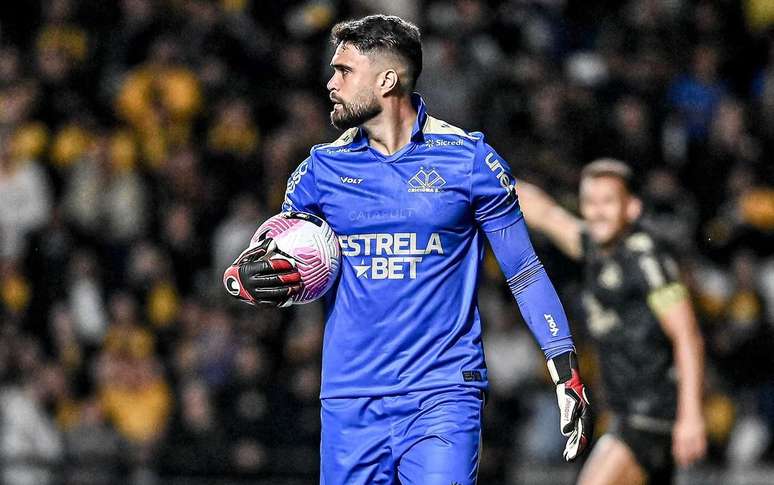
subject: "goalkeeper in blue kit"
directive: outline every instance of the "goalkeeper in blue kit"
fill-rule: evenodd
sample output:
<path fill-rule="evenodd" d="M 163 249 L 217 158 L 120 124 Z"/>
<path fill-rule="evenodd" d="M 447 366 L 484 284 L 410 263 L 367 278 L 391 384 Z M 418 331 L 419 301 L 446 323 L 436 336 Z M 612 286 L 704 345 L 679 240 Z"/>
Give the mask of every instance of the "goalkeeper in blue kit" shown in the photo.
<path fill-rule="evenodd" d="M 344 132 L 335 142 L 317 145 L 289 178 L 283 210 L 309 212 L 325 219 L 340 238 L 342 258 L 339 280 L 326 296 L 321 395 L 321 484 L 380 484 L 465 485 L 477 482 L 483 400 L 488 385 L 476 291 L 487 238 L 528 326 L 546 356 L 549 370 L 557 387 L 562 433 L 569 438 L 563 455 L 568 461 L 577 458 L 589 444 L 592 424 L 591 413 L 579 373 L 568 322 L 559 299 L 530 242 L 508 164 L 486 143 L 481 132 L 469 133 L 428 115 L 422 98 L 413 91 L 423 65 L 419 29 L 398 17 L 376 15 L 335 25 L 331 36 L 336 49 L 331 62 L 333 74 L 327 86 L 332 103 L 331 122 Z M 239 262 L 239 276 L 254 301 L 282 306 L 301 287 L 293 266 L 280 259 L 268 260 L 265 250 Z"/>

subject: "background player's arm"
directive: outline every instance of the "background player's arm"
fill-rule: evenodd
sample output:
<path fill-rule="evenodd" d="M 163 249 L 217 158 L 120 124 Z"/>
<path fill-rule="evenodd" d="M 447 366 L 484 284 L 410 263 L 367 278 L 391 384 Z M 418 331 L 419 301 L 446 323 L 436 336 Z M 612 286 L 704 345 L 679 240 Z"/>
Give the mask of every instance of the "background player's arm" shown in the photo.
<path fill-rule="evenodd" d="M 563 208 L 552 198 L 538 187 L 532 184 L 519 180 L 516 188 L 519 198 L 522 211 L 529 227 L 539 231 L 549 237 L 556 246 L 570 258 L 577 260 L 582 257 L 581 235 L 582 227 L 582 221 Z"/>
<path fill-rule="evenodd" d="M 673 433 L 673 455 L 678 465 L 687 466 L 704 455 L 706 448 L 706 439 L 702 408 L 704 353 L 703 341 L 687 290 L 679 280 L 677 266 L 670 257 L 648 250 L 638 255 L 638 266 L 642 271 L 647 289 L 647 301 L 666 335 L 671 340 L 678 379 L 678 399 L 676 420 Z M 632 240 L 643 236 L 633 236 Z"/>
<path fill-rule="evenodd" d="M 704 455 L 706 447 L 706 439 L 702 408 L 704 349 L 703 342 L 689 298 L 683 291 L 684 296 L 661 309 L 657 315 L 663 329 L 672 342 L 674 356 L 678 377 L 678 403 L 676 420 L 673 435 L 673 455 L 679 466 L 687 466 Z"/>

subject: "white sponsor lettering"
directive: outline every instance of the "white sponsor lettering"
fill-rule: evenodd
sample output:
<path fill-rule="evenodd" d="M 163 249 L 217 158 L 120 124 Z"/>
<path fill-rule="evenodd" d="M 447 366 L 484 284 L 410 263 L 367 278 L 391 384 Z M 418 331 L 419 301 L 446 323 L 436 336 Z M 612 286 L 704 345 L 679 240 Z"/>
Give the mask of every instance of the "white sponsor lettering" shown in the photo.
<path fill-rule="evenodd" d="M 353 184 L 359 184 L 364 180 L 361 178 L 356 178 L 343 176 L 339 176 L 342 183 Z"/>
<path fill-rule="evenodd" d="M 431 233 L 427 242 L 423 246 L 419 243 L 416 233 L 368 233 L 370 234 L 338 235 L 343 254 L 347 256 L 415 255 L 444 254 L 439 233 Z"/>
<path fill-rule="evenodd" d="M 360 257 L 359 264 L 353 264 L 357 278 L 363 278 L 376 280 L 387 279 L 416 279 L 419 265 L 422 261 L 424 256 L 434 254 L 443 255 L 444 251 L 439 233 L 431 233 L 424 245 L 419 241 L 416 233 L 377 233 L 372 234 L 338 235 L 343 256 L 354 257 Z"/>
<path fill-rule="evenodd" d="M 293 203 L 290 196 L 295 190 L 296 186 L 300 183 L 301 179 L 308 171 L 308 159 L 302 162 L 291 175 L 288 180 L 286 187 L 285 197 L 283 203 L 283 211 L 293 210 Z"/>
<path fill-rule="evenodd" d="M 510 192 L 512 185 L 510 178 L 505 168 L 500 160 L 494 157 L 494 152 L 490 152 L 485 159 L 487 165 L 492 172 L 496 177 L 503 188 Z"/>
<path fill-rule="evenodd" d="M 454 140 L 436 139 L 426 139 L 425 142 L 427 148 L 439 147 L 452 146 L 463 146 L 463 140 L 461 139 Z"/>
<path fill-rule="evenodd" d="M 375 257 L 371 259 L 372 264 L 371 278 L 376 280 L 381 279 L 404 279 L 407 277 L 410 279 L 416 279 L 417 269 L 417 264 L 422 261 L 422 257 L 412 256 L 407 257 Z M 408 268 L 408 274 L 405 273 Z"/>

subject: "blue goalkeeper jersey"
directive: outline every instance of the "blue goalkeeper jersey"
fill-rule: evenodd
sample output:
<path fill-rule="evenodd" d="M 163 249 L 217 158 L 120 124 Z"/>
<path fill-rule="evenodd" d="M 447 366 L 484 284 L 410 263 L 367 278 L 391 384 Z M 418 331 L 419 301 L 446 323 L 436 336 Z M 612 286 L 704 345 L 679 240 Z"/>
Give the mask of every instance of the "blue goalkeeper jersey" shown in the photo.
<path fill-rule="evenodd" d="M 309 157 L 300 164 L 289 179 L 283 209 L 310 212 L 324 218 L 339 237 L 343 261 L 338 282 L 326 296 L 326 319 L 323 346 L 321 398 L 381 396 L 459 385 L 485 388 L 487 383 L 476 289 L 484 253 L 484 235 L 494 234 L 523 221 L 509 167 L 485 141 L 482 133 L 469 133 L 427 115 L 422 99 L 416 94 L 412 98 L 418 114 L 409 144 L 388 157 L 370 147 L 363 128 L 351 128 L 334 142 L 313 147 Z M 571 338 L 561 306 L 550 314 L 537 309 L 546 339 L 571 347 Z M 523 278 L 509 282 L 513 287 L 523 285 Z M 499 253 L 520 252 L 517 247 Z"/>

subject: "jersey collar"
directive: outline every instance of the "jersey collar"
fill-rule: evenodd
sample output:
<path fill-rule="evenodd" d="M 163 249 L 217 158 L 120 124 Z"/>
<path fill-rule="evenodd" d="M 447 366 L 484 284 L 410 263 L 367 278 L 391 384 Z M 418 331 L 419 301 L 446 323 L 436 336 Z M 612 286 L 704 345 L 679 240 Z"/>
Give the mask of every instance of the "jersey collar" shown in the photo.
<path fill-rule="evenodd" d="M 411 102 L 417 112 L 417 117 L 414 123 L 410 140 L 415 143 L 420 143 L 424 142 L 424 137 L 423 128 L 427 119 L 426 105 L 421 95 L 415 92 L 411 94 Z M 362 127 L 358 127 L 357 135 L 350 146 L 350 150 L 357 150 L 366 149 L 368 146 L 368 139 L 364 129 Z"/>
<path fill-rule="evenodd" d="M 422 97 L 417 93 L 412 93 L 411 98 L 412 104 L 417 111 L 417 117 L 412 130 L 411 140 L 418 143 L 422 143 L 424 139 L 423 129 L 427 119 L 426 105 Z"/>

